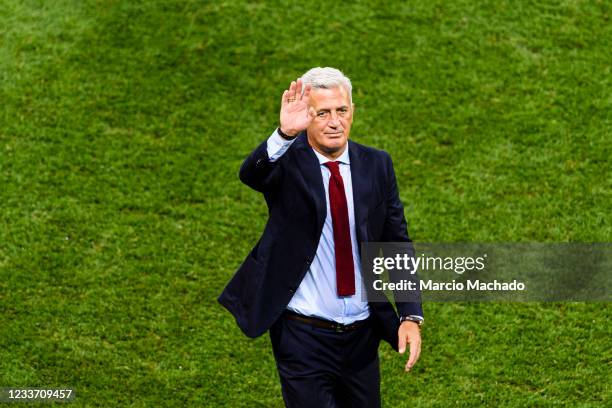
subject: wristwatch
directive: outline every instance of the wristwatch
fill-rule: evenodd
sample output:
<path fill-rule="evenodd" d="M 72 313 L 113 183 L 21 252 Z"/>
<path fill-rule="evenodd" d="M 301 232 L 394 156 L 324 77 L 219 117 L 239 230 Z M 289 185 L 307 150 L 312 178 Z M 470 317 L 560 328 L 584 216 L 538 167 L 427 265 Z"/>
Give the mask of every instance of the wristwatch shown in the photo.
<path fill-rule="evenodd" d="M 419 327 L 422 326 L 424 321 L 423 318 L 422 318 L 418 316 L 410 315 L 408 316 L 401 316 L 400 319 L 400 324 L 406 321 L 410 321 L 418 324 Z"/>

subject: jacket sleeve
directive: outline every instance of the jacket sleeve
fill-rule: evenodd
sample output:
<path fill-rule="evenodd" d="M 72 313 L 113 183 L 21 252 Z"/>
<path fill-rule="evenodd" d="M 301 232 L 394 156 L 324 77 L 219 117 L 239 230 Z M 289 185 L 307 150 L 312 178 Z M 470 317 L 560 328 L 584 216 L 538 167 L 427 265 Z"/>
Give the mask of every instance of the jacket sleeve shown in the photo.
<path fill-rule="evenodd" d="M 247 157 L 241 166 L 239 173 L 239 177 L 242 182 L 253 189 L 260 192 L 265 193 L 272 189 L 280 183 L 282 161 L 278 160 L 274 162 L 270 161 L 267 151 L 267 141 L 264 141 Z"/>
<path fill-rule="evenodd" d="M 397 182 L 391 157 L 385 152 L 386 167 L 386 174 L 388 178 L 387 191 L 387 214 L 383 231 L 382 240 L 385 242 L 405 242 L 409 243 L 410 251 L 409 256 L 414 257 L 415 253 L 412 245 L 412 241 L 408 234 L 407 224 L 404 213 L 404 208 L 399 197 Z M 395 301 L 398 313 L 401 316 L 415 315 L 423 317 L 422 307 L 420 302 L 406 302 L 398 301 L 396 296 Z M 393 281 L 399 281 L 402 277 L 390 272 L 390 279 Z M 418 283 L 418 277 L 415 275 L 416 280 Z"/>
<path fill-rule="evenodd" d="M 385 152 L 385 167 L 387 179 L 387 187 L 386 198 L 387 214 L 383 231 L 382 240 L 385 242 L 412 242 L 408 235 L 407 224 L 404 214 L 404 209 L 399 197 L 397 182 L 391 157 Z"/>

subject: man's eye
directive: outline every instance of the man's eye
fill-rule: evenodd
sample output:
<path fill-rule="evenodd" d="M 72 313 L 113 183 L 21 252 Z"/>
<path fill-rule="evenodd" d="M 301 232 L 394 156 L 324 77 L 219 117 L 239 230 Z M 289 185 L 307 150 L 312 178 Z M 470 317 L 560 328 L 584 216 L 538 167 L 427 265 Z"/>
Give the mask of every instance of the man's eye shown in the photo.
<path fill-rule="evenodd" d="M 326 112 L 318 112 L 317 115 L 318 117 L 322 117 L 326 116 Z"/>

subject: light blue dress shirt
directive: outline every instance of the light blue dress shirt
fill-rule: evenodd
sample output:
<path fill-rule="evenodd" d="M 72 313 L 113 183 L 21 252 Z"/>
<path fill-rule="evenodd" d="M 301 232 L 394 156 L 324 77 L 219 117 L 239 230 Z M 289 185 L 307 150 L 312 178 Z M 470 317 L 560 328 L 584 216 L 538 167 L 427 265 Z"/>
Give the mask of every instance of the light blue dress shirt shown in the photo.
<path fill-rule="evenodd" d="M 337 295 L 333 230 L 329 199 L 329 180 L 332 172 L 323 164 L 330 160 L 313 149 L 315 154 L 319 161 L 324 185 L 327 211 L 323 228 L 315 256 L 305 276 L 287 307 L 291 311 L 307 316 L 313 316 L 345 324 L 365 319 L 369 316 L 369 304 L 362 300 L 363 281 L 361 274 L 359 250 L 355 226 L 355 217 L 349 153 L 348 146 L 336 161 L 340 162 L 339 170 L 343 180 L 347 202 L 353 259 L 355 275 L 355 295 L 341 297 Z M 293 140 L 285 140 L 275 131 L 269 138 L 267 144 L 267 150 L 270 161 L 274 162 L 284 154 L 293 142 Z"/>

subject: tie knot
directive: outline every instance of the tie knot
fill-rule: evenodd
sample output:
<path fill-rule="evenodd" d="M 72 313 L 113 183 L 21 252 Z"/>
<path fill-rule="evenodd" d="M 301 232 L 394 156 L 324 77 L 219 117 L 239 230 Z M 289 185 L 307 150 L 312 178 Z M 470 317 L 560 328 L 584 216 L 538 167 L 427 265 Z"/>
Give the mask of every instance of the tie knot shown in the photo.
<path fill-rule="evenodd" d="M 330 161 L 323 164 L 330 170 L 332 174 L 339 174 L 339 162 L 335 161 L 334 162 Z"/>

